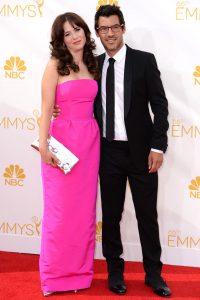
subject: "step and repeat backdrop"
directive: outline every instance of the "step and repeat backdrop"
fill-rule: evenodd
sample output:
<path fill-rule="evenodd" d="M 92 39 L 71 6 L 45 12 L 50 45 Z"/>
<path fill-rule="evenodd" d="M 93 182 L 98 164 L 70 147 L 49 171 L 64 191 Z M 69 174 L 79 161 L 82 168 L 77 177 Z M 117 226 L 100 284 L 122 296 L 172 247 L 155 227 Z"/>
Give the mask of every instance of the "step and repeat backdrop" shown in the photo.
<path fill-rule="evenodd" d="M 40 174 L 40 156 L 30 145 L 37 135 L 40 117 L 40 106 L 41 100 L 40 91 L 42 74 L 49 57 L 49 45 L 51 25 L 56 16 L 67 11 L 72 11 L 81 15 L 89 25 L 97 44 L 97 54 L 103 53 L 103 49 L 93 29 L 95 12 L 99 5 L 106 4 L 119 4 L 125 16 L 126 26 L 125 43 L 134 48 L 155 53 L 169 103 L 169 144 L 164 163 L 159 173 L 158 215 L 159 213 L 160 235 L 163 250 L 162 259 L 164 263 L 177 265 L 200 266 L 200 164 L 199 160 L 200 136 L 200 0 L 183 1 L 168 0 L 118 0 L 49 1 L 45 0 L 0 0 L 0 35 L 1 39 L 0 56 L 0 163 L 0 250 L 30 253 L 39 253 L 42 216 L 42 190 Z M 135 214 L 129 187 L 127 183 L 127 190 L 125 206 L 121 228 L 125 259 L 140 261 L 142 258 Z M 101 227 L 102 229 L 100 195 L 98 192 L 97 207 L 96 236 L 96 258 L 102 258 L 101 239 Z"/>

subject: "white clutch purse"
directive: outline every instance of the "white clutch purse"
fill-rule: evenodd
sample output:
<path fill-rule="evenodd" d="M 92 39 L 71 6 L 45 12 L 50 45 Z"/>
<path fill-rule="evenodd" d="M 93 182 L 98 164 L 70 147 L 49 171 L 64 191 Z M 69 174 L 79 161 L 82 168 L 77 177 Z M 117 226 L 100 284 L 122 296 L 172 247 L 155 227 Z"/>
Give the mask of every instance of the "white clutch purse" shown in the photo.
<path fill-rule="evenodd" d="M 75 155 L 62 144 L 53 137 L 51 136 L 49 136 L 47 140 L 48 144 L 48 148 L 58 159 L 60 163 L 59 162 L 58 166 L 64 173 L 65 174 L 69 173 L 74 166 L 79 160 Z M 39 137 L 38 137 L 32 142 L 31 146 L 37 150 L 39 150 Z"/>

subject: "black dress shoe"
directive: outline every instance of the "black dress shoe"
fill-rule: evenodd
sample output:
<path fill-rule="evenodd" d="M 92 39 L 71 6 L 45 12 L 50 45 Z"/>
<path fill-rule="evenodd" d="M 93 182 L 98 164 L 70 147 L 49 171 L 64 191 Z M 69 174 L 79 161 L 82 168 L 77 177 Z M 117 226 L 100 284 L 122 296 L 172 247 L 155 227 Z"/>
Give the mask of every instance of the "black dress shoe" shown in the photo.
<path fill-rule="evenodd" d="M 150 287 L 151 287 L 154 293 L 162 297 L 170 297 L 172 293 L 171 292 L 170 288 L 168 287 L 166 283 L 161 276 L 155 279 L 150 277 L 146 277 L 145 280 L 145 284 Z"/>
<path fill-rule="evenodd" d="M 123 284 L 115 284 L 117 285 L 109 286 L 109 288 L 110 290 L 115 293 L 119 295 L 124 295 L 126 293 L 127 289 L 125 285 Z"/>
<path fill-rule="evenodd" d="M 125 294 L 127 289 L 124 283 L 124 275 L 123 277 L 124 269 L 124 261 L 122 258 L 118 257 L 110 259 L 107 259 L 108 275 L 108 286 L 111 291 L 119 295 L 123 295 Z"/>

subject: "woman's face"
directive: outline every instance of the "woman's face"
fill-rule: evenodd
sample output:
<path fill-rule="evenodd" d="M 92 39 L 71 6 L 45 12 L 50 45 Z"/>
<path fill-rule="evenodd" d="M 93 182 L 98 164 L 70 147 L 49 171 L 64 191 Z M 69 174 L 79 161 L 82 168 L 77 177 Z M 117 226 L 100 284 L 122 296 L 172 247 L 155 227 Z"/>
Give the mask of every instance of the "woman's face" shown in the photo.
<path fill-rule="evenodd" d="M 79 27 L 78 26 L 74 24 L 73 26 L 67 21 L 66 21 L 63 26 L 64 32 L 64 42 L 69 51 L 72 53 L 83 50 L 84 47 L 86 42 L 86 37 L 83 28 Z"/>

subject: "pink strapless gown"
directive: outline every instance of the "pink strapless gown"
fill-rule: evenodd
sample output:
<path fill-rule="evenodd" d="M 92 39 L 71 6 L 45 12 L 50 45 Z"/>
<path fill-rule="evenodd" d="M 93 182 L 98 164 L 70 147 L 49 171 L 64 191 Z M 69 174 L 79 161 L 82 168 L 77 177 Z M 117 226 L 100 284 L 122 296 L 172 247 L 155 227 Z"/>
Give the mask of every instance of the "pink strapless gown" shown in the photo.
<path fill-rule="evenodd" d="M 90 287 L 93 276 L 93 265 L 95 245 L 95 232 L 96 200 L 98 176 L 100 145 L 100 138 L 98 126 L 93 116 L 93 105 L 97 90 L 97 81 L 89 79 L 82 79 L 78 80 L 71 80 L 57 85 L 56 96 L 56 103 L 61 107 L 61 114 L 57 119 L 52 121 L 49 133 L 62 143 L 78 157 L 79 161 L 69 174 L 64 175 L 60 169 L 54 168 L 42 162 L 42 172 L 44 203 L 44 209 L 42 231 L 40 261 L 40 270 L 41 286 L 43 291 L 63 291 L 83 289 Z"/>

